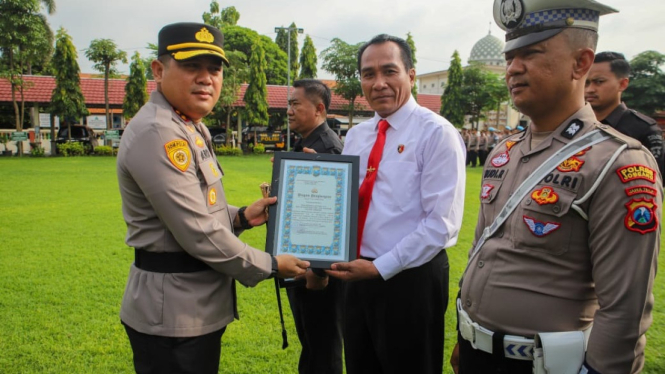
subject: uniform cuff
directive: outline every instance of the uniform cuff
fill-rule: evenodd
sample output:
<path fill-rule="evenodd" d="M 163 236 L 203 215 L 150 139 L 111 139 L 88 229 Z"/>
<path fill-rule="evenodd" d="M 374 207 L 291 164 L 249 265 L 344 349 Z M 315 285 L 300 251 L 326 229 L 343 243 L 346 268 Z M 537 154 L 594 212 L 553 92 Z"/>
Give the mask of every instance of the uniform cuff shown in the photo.
<path fill-rule="evenodd" d="M 377 258 L 373 262 L 374 266 L 375 266 L 383 279 L 387 280 L 391 278 L 397 274 L 402 271 L 402 267 L 399 261 L 392 252 L 389 252 Z"/>

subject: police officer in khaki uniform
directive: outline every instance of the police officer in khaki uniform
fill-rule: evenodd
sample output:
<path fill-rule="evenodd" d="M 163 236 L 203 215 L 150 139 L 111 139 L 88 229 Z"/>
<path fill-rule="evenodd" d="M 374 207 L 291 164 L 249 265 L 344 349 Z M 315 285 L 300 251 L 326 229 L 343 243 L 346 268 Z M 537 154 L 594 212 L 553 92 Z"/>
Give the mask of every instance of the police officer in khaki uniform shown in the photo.
<path fill-rule="evenodd" d="M 595 56 L 594 62 L 586 82 L 585 98 L 592 107 L 598 120 L 613 127 L 619 131 L 640 141 L 654 156 L 658 163 L 662 179 L 662 173 L 665 169 L 665 155 L 663 151 L 663 142 L 662 131 L 655 120 L 637 111 L 628 108 L 621 100 L 622 93 L 629 87 L 630 65 L 622 54 L 614 52 L 601 52 Z"/>
<path fill-rule="evenodd" d="M 123 134 L 118 154 L 117 171 L 124 218 L 127 224 L 126 244 L 135 248 L 135 263 L 131 266 L 120 314 L 134 352 L 134 366 L 137 373 L 218 373 L 221 338 L 226 326 L 237 316 L 234 279 L 249 287 L 272 276 L 293 277 L 304 273 L 309 264 L 292 256 L 271 256 L 244 243 L 237 237 L 241 231 L 264 223 L 267 218 L 264 208 L 275 202 L 275 198 L 261 199 L 247 207 L 237 208 L 227 204 L 222 184 L 223 171 L 214 155 L 209 131 L 201 122 L 218 100 L 222 84 L 222 63 L 229 64 L 223 51 L 223 34 L 213 27 L 195 23 L 179 23 L 166 26 L 159 33 L 158 59 L 151 63 L 157 86 L 148 103 L 142 107 Z"/>
<path fill-rule="evenodd" d="M 481 205 L 474 242 L 458 301 L 459 341 L 450 362 L 459 373 L 639 373 L 644 365 L 645 334 L 651 323 L 652 291 L 659 248 L 662 188 L 655 159 L 639 142 L 597 122 L 592 108 L 584 102 L 585 80 L 593 62 L 599 16 L 616 10 L 591 0 L 494 0 L 494 19 L 507 33 L 505 51 L 507 64 L 506 79 L 513 104 L 533 121 L 524 132 L 510 136 L 499 144 L 489 156 L 482 182 Z M 566 158 L 541 173 L 535 171 L 559 150 Z M 518 187 L 535 173 L 533 187 L 521 192 Z M 512 213 L 498 214 L 503 210 L 510 213 L 510 197 L 515 195 Z"/>

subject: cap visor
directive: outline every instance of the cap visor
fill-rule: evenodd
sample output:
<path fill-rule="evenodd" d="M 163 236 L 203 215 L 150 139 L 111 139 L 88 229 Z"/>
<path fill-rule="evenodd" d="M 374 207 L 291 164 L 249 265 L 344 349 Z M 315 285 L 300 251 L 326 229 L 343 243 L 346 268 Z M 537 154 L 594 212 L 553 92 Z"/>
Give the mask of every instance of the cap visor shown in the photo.
<path fill-rule="evenodd" d="M 564 30 L 562 27 L 557 29 L 552 29 L 528 34 L 506 42 L 505 49 L 504 47 L 503 53 L 506 53 L 516 49 L 531 45 L 548 39 L 558 34 Z"/>
<path fill-rule="evenodd" d="M 172 57 L 176 60 L 181 61 L 188 60 L 196 57 L 205 56 L 210 56 L 219 57 L 226 66 L 229 66 L 229 62 L 227 58 L 222 54 L 216 51 L 205 49 L 199 49 L 201 50 L 196 50 L 180 51 L 172 53 Z"/>

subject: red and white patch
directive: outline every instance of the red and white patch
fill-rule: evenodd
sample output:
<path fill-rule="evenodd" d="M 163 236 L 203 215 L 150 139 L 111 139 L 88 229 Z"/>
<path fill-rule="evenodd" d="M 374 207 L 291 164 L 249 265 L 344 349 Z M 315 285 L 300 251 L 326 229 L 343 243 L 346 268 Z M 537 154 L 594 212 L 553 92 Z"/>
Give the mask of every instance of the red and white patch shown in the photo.
<path fill-rule="evenodd" d="M 493 157 L 491 161 L 491 165 L 495 167 L 501 167 L 505 165 L 510 161 L 510 157 L 508 151 L 505 151 Z"/>
<path fill-rule="evenodd" d="M 628 211 L 624 219 L 625 226 L 628 230 L 644 234 L 658 230 L 658 218 L 656 212 L 657 207 L 653 200 L 654 199 L 642 198 L 639 199 L 632 199 L 627 203 L 625 205 Z"/>
<path fill-rule="evenodd" d="M 622 182 L 625 183 L 635 180 L 639 179 L 648 181 L 653 184 L 656 180 L 656 171 L 644 165 L 635 164 L 633 165 L 628 165 L 621 168 L 617 169 L 617 173 Z"/>
<path fill-rule="evenodd" d="M 405 146 L 402 144 L 400 144 L 397 149 L 398 153 L 401 154 L 404 150 Z"/>
<path fill-rule="evenodd" d="M 656 189 L 646 185 L 637 185 L 639 186 L 634 186 L 626 188 L 625 191 L 628 197 L 640 194 L 644 194 L 648 195 L 655 196 L 657 195 L 657 191 Z"/>
<path fill-rule="evenodd" d="M 487 199 L 491 197 L 491 196 L 490 192 L 496 187 L 490 184 L 485 184 L 482 186 L 481 199 Z"/>

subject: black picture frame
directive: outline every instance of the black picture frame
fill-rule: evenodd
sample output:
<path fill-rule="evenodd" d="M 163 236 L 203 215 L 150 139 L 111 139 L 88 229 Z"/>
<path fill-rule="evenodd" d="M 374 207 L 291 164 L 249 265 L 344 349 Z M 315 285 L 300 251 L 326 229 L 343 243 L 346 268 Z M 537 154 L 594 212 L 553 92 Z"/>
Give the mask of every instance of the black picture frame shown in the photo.
<path fill-rule="evenodd" d="M 310 262 L 312 268 L 329 269 L 333 263 L 353 261 L 356 257 L 357 245 L 358 196 L 359 184 L 359 156 L 302 153 L 298 152 L 277 152 L 274 157 L 270 196 L 278 196 L 277 203 L 269 207 L 269 219 L 267 224 L 266 251 L 272 255 L 289 254 Z M 307 238 L 316 238 L 320 240 L 331 240 L 329 245 L 319 245 L 307 242 Z M 298 283 L 292 279 L 280 280 L 282 288 Z M 292 228 L 294 232 L 304 232 L 305 234 L 290 233 Z M 311 234 L 312 230 L 318 230 L 315 234 Z M 317 210 L 324 212 L 319 214 Z"/>

